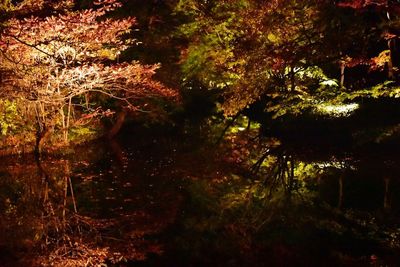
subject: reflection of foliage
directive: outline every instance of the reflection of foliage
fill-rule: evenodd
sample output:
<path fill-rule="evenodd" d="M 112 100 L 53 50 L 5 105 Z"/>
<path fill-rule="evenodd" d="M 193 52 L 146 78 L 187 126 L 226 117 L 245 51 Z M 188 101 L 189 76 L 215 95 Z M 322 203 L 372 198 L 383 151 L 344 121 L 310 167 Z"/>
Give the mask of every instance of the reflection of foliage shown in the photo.
<path fill-rule="evenodd" d="M 3 237 L 0 241 L 0 249 L 4 247 L 14 250 L 12 255 L 18 255 L 26 265 L 33 266 L 99 266 L 103 264 L 123 264 L 127 261 L 140 261 L 146 259 L 148 254 L 160 254 L 163 250 L 156 240 L 147 240 L 145 236 L 157 233 L 172 221 L 174 208 L 164 197 L 165 208 L 160 212 L 153 214 L 144 208 L 139 208 L 130 213 L 120 214 L 114 218 L 103 218 L 97 215 L 86 215 L 79 212 L 85 204 L 79 201 L 81 197 L 78 193 L 82 186 L 72 179 L 76 166 L 87 166 L 85 162 L 74 163 L 67 160 L 50 159 L 37 165 L 32 161 L 26 162 L 22 165 L 13 163 L 8 165 L 1 175 L 0 188 L 0 233 Z M 99 157 L 98 151 L 91 151 L 92 157 Z M 4 259 L 0 257 L 1 265 Z"/>
<path fill-rule="evenodd" d="M 188 189 L 192 200 L 188 206 L 195 209 L 186 211 L 184 230 L 177 239 L 182 254 L 188 254 L 205 265 L 210 264 L 198 254 L 213 252 L 220 257 L 221 262 L 228 260 L 235 266 L 279 266 L 283 264 L 293 266 L 305 263 L 308 266 L 322 266 L 326 264 L 349 265 L 358 264 L 364 265 L 370 263 L 370 255 L 374 255 L 384 248 L 390 249 L 397 248 L 399 241 L 395 227 L 377 222 L 374 212 L 360 212 L 349 209 L 342 210 L 325 202 L 320 196 L 320 189 L 326 175 L 334 177 L 339 176 L 345 171 L 340 167 L 336 167 L 336 162 L 328 163 L 295 161 L 295 156 L 284 155 L 268 155 L 261 165 L 258 176 L 254 175 L 252 181 L 235 174 L 227 175 L 211 182 L 199 181 L 192 182 Z M 335 186 L 329 184 L 330 191 Z"/>

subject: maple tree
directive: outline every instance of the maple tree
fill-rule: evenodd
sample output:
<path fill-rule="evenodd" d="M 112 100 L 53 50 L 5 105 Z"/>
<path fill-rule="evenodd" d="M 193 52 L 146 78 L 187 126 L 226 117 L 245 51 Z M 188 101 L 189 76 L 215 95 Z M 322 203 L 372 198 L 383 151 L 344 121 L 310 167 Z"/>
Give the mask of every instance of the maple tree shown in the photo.
<path fill-rule="evenodd" d="M 349 0 L 347 1 L 340 1 L 337 6 L 344 8 L 350 8 L 359 14 L 374 18 L 368 26 L 370 31 L 375 31 L 377 36 L 375 42 L 384 41 L 387 43 L 387 47 L 384 47 L 376 56 L 368 58 L 352 60 L 349 61 L 351 67 L 352 66 L 362 64 L 368 64 L 372 70 L 382 69 L 387 68 L 387 75 L 389 79 L 393 80 L 397 71 L 395 56 L 398 52 L 396 43 L 399 37 L 399 25 L 400 4 L 396 1 L 380 0 L 376 1 L 360 0 Z M 362 44 L 366 46 L 370 44 Z"/>
<path fill-rule="evenodd" d="M 81 10 L 74 10 L 74 1 L 62 1 L 51 6 L 57 11 L 53 14 L 42 16 L 13 16 L 6 22 L 6 26 L 0 36 L 0 66 L 3 76 L 1 93 L 3 98 L 14 99 L 22 99 L 30 107 L 36 118 L 38 129 L 38 137 L 39 141 L 50 128 L 59 127 L 63 131 L 64 141 L 68 141 L 68 130 L 72 124 L 72 120 L 82 123 L 85 118 L 91 118 L 105 113 L 99 110 L 99 101 L 90 101 L 101 95 L 118 101 L 126 108 L 133 110 L 139 110 L 143 99 L 159 96 L 175 98 L 177 93 L 151 78 L 159 65 L 143 65 L 138 62 L 119 62 L 119 58 L 122 52 L 130 46 L 137 42 L 128 35 L 135 24 L 135 19 L 131 17 L 120 19 L 107 18 L 106 14 L 121 6 L 119 2 L 112 0 L 95 1 L 92 8 Z M 43 6 L 35 6 L 30 9 L 36 8 L 40 10 Z M 27 3 L 23 2 L 20 6 Z"/>
<path fill-rule="evenodd" d="M 330 80 L 319 66 L 319 62 L 325 62 L 337 57 L 337 52 L 334 48 L 330 53 L 323 38 L 324 28 L 328 24 L 323 21 L 323 11 L 328 4 L 324 1 L 275 1 L 268 3 L 258 1 L 230 0 L 215 2 L 182 0 L 178 6 L 178 10 L 185 12 L 191 20 L 182 26 L 181 30 L 190 41 L 187 49 L 183 54 L 183 72 L 187 80 L 196 79 L 202 81 L 208 88 L 221 88 L 224 96 L 222 107 L 226 115 L 234 115 L 250 106 L 261 98 L 272 99 L 268 108 L 272 111 L 286 112 L 282 106 L 290 107 L 294 103 L 303 103 L 304 99 L 310 98 L 319 84 Z"/>
<path fill-rule="evenodd" d="M 397 42 L 399 30 L 398 10 L 399 4 L 395 1 L 317 1 L 313 0 L 301 1 L 286 1 L 282 0 L 267 2 L 248 0 L 201 1 L 181 0 L 177 6 L 177 10 L 184 13 L 188 19 L 180 28 L 180 33 L 188 39 L 188 47 L 182 51 L 182 70 L 185 82 L 194 80 L 199 81 L 207 88 L 220 90 L 222 96 L 221 107 L 225 115 L 235 117 L 257 105 L 264 115 L 269 114 L 274 118 L 288 114 L 297 115 L 314 110 L 322 103 L 340 103 L 360 97 L 368 97 L 376 94 L 375 85 L 397 79 Z M 381 74 L 387 72 L 386 78 Z"/>

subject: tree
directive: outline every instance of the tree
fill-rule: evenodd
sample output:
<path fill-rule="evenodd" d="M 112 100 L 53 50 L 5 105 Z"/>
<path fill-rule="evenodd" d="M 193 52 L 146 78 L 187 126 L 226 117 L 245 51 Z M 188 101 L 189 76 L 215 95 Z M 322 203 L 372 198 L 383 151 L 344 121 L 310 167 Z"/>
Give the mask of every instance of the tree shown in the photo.
<path fill-rule="evenodd" d="M 267 2 L 252 0 L 202 1 L 180 0 L 176 10 L 186 14 L 188 21 L 180 29 L 188 41 L 187 49 L 182 52 L 182 70 L 186 80 L 197 80 L 210 89 L 219 88 L 223 98 L 221 106 L 226 116 L 234 116 L 244 112 L 248 113 L 255 107 L 262 112 L 261 116 L 274 118 L 287 114 L 295 115 L 316 111 L 321 104 L 337 104 L 357 98 L 377 95 L 374 86 L 378 84 L 386 84 L 387 80 L 396 81 L 399 62 L 397 40 L 400 33 L 399 15 L 400 5 L 395 1 L 366 1 L 362 0 L 332 1 L 309 0 L 305 1 L 280 0 Z M 381 90 L 378 97 L 383 96 L 382 92 L 391 96 L 399 96 L 398 87 L 391 90 Z"/>
<path fill-rule="evenodd" d="M 328 1 L 283 1 L 264 2 L 249 0 L 201 1 L 181 0 L 178 9 L 186 13 L 190 19 L 190 23 L 183 25 L 180 30 L 189 38 L 189 47 L 183 54 L 183 71 L 187 79 L 195 79 L 200 80 L 210 88 L 221 87 L 224 97 L 222 107 L 226 115 L 233 115 L 244 110 L 261 99 L 266 100 L 266 108 L 278 115 L 282 115 L 291 108 L 294 112 L 297 104 L 309 103 L 323 82 L 334 84 L 324 73 L 320 65 L 338 58 L 337 49 L 329 50 L 330 46 L 324 43 L 325 28 L 329 22 L 323 20 L 323 10 L 329 6 Z"/>
<path fill-rule="evenodd" d="M 3 98 L 14 99 L 23 99 L 35 115 L 38 129 L 37 136 L 37 150 L 43 137 L 51 128 L 58 127 L 62 129 L 64 141 L 68 142 L 68 130 L 71 126 L 72 121 L 82 121 L 87 114 L 99 108 L 99 100 L 92 100 L 100 97 L 117 100 L 126 108 L 133 110 L 140 110 L 146 99 L 159 96 L 175 98 L 177 93 L 151 78 L 160 65 L 143 65 L 138 62 L 119 62 L 120 54 L 131 45 L 135 45 L 136 41 L 128 36 L 135 23 L 135 19 L 130 17 L 122 19 L 113 19 L 105 17 L 109 13 L 122 5 L 118 1 L 112 0 L 101 0 L 93 3 L 92 8 L 81 10 L 75 10 L 73 1 L 61 1 L 62 6 L 61 10 L 56 6 L 56 13 L 26 17 L 15 16 L 7 21 L 7 25 L 0 37 L 0 67 L 3 73 L 7 73 L 7 78 L 3 78 L 2 89 L 1 93 Z"/>
<path fill-rule="evenodd" d="M 368 63 L 372 69 L 387 69 L 387 78 L 394 81 L 396 75 L 397 69 L 395 65 L 400 63 L 395 60 L 398 50 L 396 43 L 400 35 L 400 5 L 398 1 L 382 0 L 373 1 L 363 0 L 348 0 L 346 1 L 340 1 L 338 4 L 339 7 L 352 9 L 359 14 L 366 15 L 371 22 L 371 16 L 373 19 L 369 26 L 370 30 L 373 30 L 377 32 L 377 38 L 373 44 L 379 43 L 381 41 L 386 42 L 387 46 L 383 48 L 384 50 L 379 51 L 377 55 L 369 59 Z M 363 44 L 364 46 L 371 44 Z"/>

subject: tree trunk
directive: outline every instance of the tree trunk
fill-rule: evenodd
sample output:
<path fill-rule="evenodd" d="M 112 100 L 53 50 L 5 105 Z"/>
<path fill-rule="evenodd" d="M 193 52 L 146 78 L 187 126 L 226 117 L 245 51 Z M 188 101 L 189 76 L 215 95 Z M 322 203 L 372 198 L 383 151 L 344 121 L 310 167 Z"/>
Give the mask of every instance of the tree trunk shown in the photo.
<path fill-rule="evenodd" d="M 345 63 L 346 62 L 342 61 L 340 67 L 341 72 L 340 77 L 340 88 L 344 88 L 345 76 Z"/>
<path fill-rule="evenodd" d="M 68 110 L 67 114 L 66 123 L 64 131 L 65 131 L 64 142 L 67 143 L 68 143 L 68 136 L 70 124 L 71 111 L 72 103 L 72 99 L 70 96 L 68 103 Z"/>
<path fill-rule="evenodd" d="M 291 92 L 295 91 L 296 85 L 295 73 L 294 68 L 291 68 L 290 73 L 291 86 L 290 91 L 293 91 Z"/>
<path fill-rule="evenodd" d="M 47 127 L 43 124 L 39 125 L 41 126 L 38 125 L 38 128 L 36 134 L 36 139 L 34 152 L 35 156 L 38 160 L 40 159 L 41 149 L 41 148 L 43 141 L 44 137 L 47 135 L 48 131 Z"/>
<path fill-rule="evenodd" d="M 393 45 L 394 41 L 393 39 L 389 39 L 388 42 L 389 53 L 388 70 L 388 78 L 390 79 L 394 79 L 393 59 Z"/>
<path fill-rule="evenodd" d="M 117 117 L 116 121 L 112 127 L 108 132 L 106 136 L 108 137 L 106 138 L 112 139 L 119 132 L 125 121 L 127 113 L 128 112 L 124 109 L 117 113 Z"/>
<path fill-rule="evenodd" d="M 216 143 L 216 145 L 219 145 L 228 130 L 235 122 L 239 117 L 241 114 L 241 112 L 239 112 L 231 119 L 233 120 L 229 121 L 225 128 L 223 130 L 221 134 L 217 140 Z"/>

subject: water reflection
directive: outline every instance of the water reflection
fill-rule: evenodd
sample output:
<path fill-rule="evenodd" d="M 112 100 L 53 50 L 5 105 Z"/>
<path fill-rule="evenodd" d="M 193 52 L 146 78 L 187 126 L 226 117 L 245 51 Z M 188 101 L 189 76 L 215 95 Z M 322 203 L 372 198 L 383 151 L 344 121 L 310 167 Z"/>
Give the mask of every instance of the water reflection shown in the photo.
<path fill-rule="evenodd" d="M 400 258 L 398 251 L 400 243 L 398 231 L 400 225 L 398 209 L 398 197 L 395 209 L 393 201 L 399 192 L 398 185 L 391 187 L 384 173 L 377 175 L 365 166 L 365 162 L 347 159 L 340 164 L 334 161 L 329 164 L 323 164 L 319 161 L 302 161 L 300 157 L 282 150 L 263 155 L 262 160 L 255 163 L 259 178 L 243 179 L 233 174 L 212 184 L 202 181 L 193 182 L 188 188 L 191 202 L 187 204 L 186 215 L 177 235 L 170 260 L 173 262 L 173 255 L 187 255 L 186 261 L 179 262 L 181 266 L 195 262 L 194 266 L 356 266 L 376 265 L 395 266 Z M 211 253 L 211 258 L 203 258 Z"/>
<path fill-rule="evenodd" d="M 217 149 L 206 148 L 189 149 L 179 140 L 150 139 L 146 141 L 127 139 L 117 142 L 93 145 L 76 152 L 74 158 L 44 158 L 40 163 L 31 158 L 3 161 L 0 170 L 0 266 L 39 266 L 43 265 L 94 266 L 103 263 L 112 266 L 350 266 L 382 265 L 394 266 L 400 258 L 398 251 L 400 247 L 400 183 L 397 179 L 396 161 L 372 160 L 368 158 L 340 157 L 309 158 L 306 154 L 280 147 L 265 149 L 253 165 L 252 172 L 247 172 L 237 165 L 225 161 Z"/>
<path fill-rule="evenodd" d="M 127 154 L 135 152 L 124 151 L 115 143 L 109 146 L 96 146 L 86 153 L 73 159 L 45 158 L 41 161 L 35 161 L 32 157 L 21 160 L 9 160 L 1 167 L 0 192 L 0 266 L 40 266 L 44 265 L 61 266 L 97 266 L 102 263 L 119 265 L 124 262 L 143 260 L 150 254 L 160 254 L 163 248 L 157 239 L 148 239 L 147 236 L 155 236 L 174 221 L 181 201 L 175 185 L 161 175 L 156 177 L 152 173 L 156 171 L 155 167 L 146 163 L 148 158 L 129 160 Z M 142 171 L 148 166 L 150 173 Z M 159 156 L 158 163 L 165 158 Z M 163 163 L 164 170 L 169 169 Z M 111 153 L 106 152 L 111 147 Z"/>

